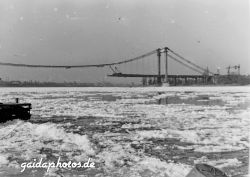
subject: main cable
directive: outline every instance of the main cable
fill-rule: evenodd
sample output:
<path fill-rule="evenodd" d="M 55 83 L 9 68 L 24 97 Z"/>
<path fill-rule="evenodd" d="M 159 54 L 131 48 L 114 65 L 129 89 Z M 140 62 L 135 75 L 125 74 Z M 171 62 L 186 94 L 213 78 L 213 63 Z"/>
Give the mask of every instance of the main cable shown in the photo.
<path fill-rule="evenodd" d="M 168 55 L 169 57 L 174 60 L 187 67 L 194 71 L 195 71 L 201 74 L 205 74 L 203 73 L 197 69 L 192 67 L 188 65 L 176 58 L 169 54 Z"/>
<path fill-rule="evenodd" d="M 169 51 L 173 53 L 173 54 L 177 56 L 188 63 L 196 67 L 205 72 L 210 72 L 208 73 L 215 74 L 212 72 L 208 71 L 204 68 L 194 63 L 180 55 L 172 50 L 168 48 Z"/>
<path fill-rule="evenodd" d="M 144 58 L 153 54 L 156 53 L 156 50 L 154 50 L 152 51 L 147 53 L 134 58 L 125 60 L 118 62 L 108 63 L 100 64 L 82 65 L 42 65 L 26 64 L 12 63 L 0 62 L 0 65 L 8 66 L 19 67 L 24 67 L 41 68 L 63 68 L 67 69 L 74 68 L 81 68 L 98 67 L 103 67 L 108 66 L 119 65 L 130 62 Z"/>

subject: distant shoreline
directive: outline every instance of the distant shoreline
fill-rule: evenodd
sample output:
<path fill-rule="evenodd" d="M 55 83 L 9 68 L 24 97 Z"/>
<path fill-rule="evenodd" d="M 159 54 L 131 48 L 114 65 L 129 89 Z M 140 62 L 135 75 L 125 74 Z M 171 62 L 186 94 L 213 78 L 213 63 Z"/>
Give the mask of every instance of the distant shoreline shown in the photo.
<path fill-rule="evenodd" d="M 0 88 L 38 88 L 36 87 L 41 88 L 48 88 L 59 87 L 57 88 L 63 87 L 68 88 L 66 87 L 70 88 L 75 87 L 75 88 L 80 87 L 78 88 L 85 87 L 112 87 L 110 88 L 115 87 L 129 87 L 127 88 L 135 87 L 133 88 L 140 87 L 146 87 L 144 88 L 151 87 L 163 87 L 161 86 L 156 85 L 146 86 L 139 85 L 137 86 L 123 86 L 119 85 L 107 86 L 39 86 L 33 85 L 35 86 L 0 86 Z M 220 87 L 237 86 L 250 86 L 250 84 L 246 84 L 242 85 L 238 84 L 215 84 L 217 85 L 211 84 L 207 84 L 209 85 L 171 85 L 168 87 Z"/>
<path fill-rule="evenodd" d="M 157 83 L 145 84 L 142 80 L 142 83 L 132 83 L 134 82 L 126 83 L 115 83 L 105 82 L 89 83 L 67 82 L 53 82 L 31 81 L 18 81 L 20 80 L 12 81 L 8 81 L 0 80 L 0 87 L 153 87 L 161 87 L 158 85 L 155 84 Z M 187 82 L 184 79 L 175 81 L 171 80 L 169 82 L 171 87 L 180 86 L 184 87 L 189 86 L 187 87 L 194 86 L 200 86 L 204 87 L 209 86 L 239 86 L 250 85 L 250 75 L 218 75 L 220 76 L 216 76 L 212 79 L 206 82 L 195 82 L 195 81 L 191 79 L 191 80 Z"/>

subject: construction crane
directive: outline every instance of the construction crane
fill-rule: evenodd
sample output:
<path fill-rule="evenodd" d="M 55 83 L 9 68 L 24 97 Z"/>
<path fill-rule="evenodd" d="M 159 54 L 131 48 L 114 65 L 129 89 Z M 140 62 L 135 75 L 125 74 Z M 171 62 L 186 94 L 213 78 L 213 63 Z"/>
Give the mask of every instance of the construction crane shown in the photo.
<path fill-rule="evenodd" d="M 226 67 L 228 75 L 230 75 L 231 74 L 230 70 L 233 69 L 238 70 L 238 75 L 240 75 L 240 65 L 236 65 L 234 66 L 230 66 Z"/>

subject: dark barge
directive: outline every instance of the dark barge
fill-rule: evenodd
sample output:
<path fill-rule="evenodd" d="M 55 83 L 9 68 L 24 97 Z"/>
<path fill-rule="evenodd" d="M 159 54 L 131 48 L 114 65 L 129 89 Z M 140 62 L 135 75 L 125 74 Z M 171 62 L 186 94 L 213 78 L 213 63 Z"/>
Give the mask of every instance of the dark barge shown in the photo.
<path fill-rule="evenodd" d="M 16 103 L 0 103 L 0 123 L 2 123 L 10 120 L 17 119 L 26 120 L 30 119 L 31 115 L 30 112 L 31 108 L 32 110 L 31 103 L 20 103 L 19 104 L 18 99 L 16 99 Z"/>

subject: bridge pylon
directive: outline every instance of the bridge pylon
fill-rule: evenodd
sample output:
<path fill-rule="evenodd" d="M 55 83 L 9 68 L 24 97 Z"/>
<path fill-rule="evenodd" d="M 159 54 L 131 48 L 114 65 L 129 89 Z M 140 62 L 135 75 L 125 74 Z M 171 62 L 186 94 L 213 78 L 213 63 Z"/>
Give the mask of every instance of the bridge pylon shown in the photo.
<path fill-rule="evenodd" d="M 158 63 L 158 71 L 157 80 L 157 84 L 160 85 L 162 84 L 161 77 L 161 49 L 159 48 L 157 49 Z"/>
<path fill-rule="evenodd" d="M 163 82 L 168 83 L 168 49 L 169 51 L 168 47 L 166 47 L 164 48 L 165 56 L 165 81 Z"/>

